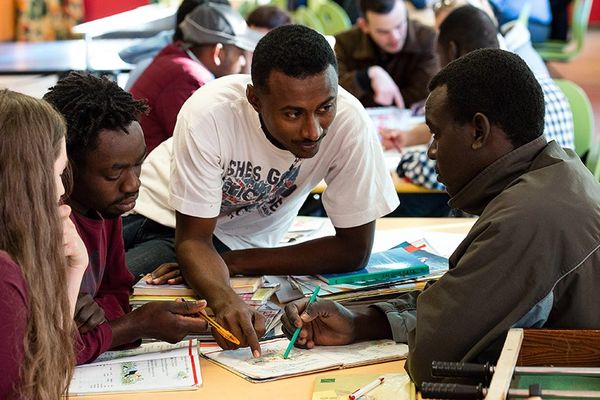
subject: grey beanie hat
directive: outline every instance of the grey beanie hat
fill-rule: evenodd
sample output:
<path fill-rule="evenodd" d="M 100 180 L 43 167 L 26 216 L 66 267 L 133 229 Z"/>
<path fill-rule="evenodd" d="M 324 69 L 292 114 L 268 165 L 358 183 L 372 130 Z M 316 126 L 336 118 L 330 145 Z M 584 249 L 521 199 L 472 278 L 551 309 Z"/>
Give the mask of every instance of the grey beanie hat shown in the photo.
<path fill-rule="evenodd" d="M 198 6 L 190 13 L 186 16 L 179 26 L 183 34 L 183 38 L 185 42 L 200 44 L 209 44 L 220 43 L 233 45 L 247 51 L 254 51 L 255 46 L 263 35 L 250 29 L 240 14 L 229 5 L 209 2 Z"/>

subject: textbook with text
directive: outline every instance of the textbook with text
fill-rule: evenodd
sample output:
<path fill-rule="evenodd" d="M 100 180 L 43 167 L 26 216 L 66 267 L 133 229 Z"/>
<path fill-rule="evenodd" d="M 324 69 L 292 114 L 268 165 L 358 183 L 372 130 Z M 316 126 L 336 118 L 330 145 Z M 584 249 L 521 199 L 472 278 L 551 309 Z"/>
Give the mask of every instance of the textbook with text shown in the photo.
<path fill-rule="evenodd" d="M 408 345 L 396 343 L 392 340 L 385 340 L 365 341 L 343 346 L 317 346 L 311 349 L 293 348 L 288 358 L 284 359 L 282 355 L 289 343 L 289 339 L 283 338 L 261 342 L 261 356 L 255 359 L 248 348 L 242 348 L 234 350 L 223 350 L 215 344 L 202 343 L 200 349 L 203 356 L 236 374 L 252 382 L 264 382 L 322 371 L 348 368 L 391 361 L 405 358 L 408 353 Z"/>
<path fill-rule="evenodd" d="M 195 390 L 202 382 L 198 353 L 197 340 L 188 340 L 173 344 L 158 342 L 146 343 L 135 349 L 105 352 L 95 362 L 76 367 L 68 390 L 70 396 L 94 394 L 149 391 L 166 391 Z"/>
<path fill-rule="evenodd" d="M 407 252 L 404 248 L 398 247 L 389 250 L 372 254 L 366 267 L 356 271 L 343 273 L 327 274 L 321 274 L 317 276 L 329 285 L 336 284 L 350 283 L 357 284 L 364 284 L 402 278 L 413 278 L 429 274 L 429 266 L 424 263 L 416 256 Z"/>

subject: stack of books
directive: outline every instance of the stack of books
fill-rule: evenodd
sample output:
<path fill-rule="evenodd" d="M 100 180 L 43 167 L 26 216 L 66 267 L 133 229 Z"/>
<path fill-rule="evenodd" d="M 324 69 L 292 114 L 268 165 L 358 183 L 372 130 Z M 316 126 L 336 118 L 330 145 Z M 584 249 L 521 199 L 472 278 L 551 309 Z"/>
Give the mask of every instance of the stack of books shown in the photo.
<path fill-rule="evenodd" d="M 322 274 L 315 276 L 290 276 L 288 280 L 290 284 L 299 293 L 298 297 L 308 296 L 314 291 L 316 286 L 321 286 L 319 297 L 337 301 L 344 304 L 359 304 L 370 303 L 395 297 L 400 293 L 415 290 L 422 290 L 428 281 L 437 279 L 448 270 L 448 259 L 435 253 L 425 239 L 421 239 L 412 243 L 404 242 L 393 248 L 385 251 L 372 254 L 367 266 L 360 270 L 352 272 L 335 274 Z"/>
<path fill-rule="evenodd" d="M 281 307 L 269 301 L 272 296 L 279 288 L 279 284 L 266 282 L 263 277 L 231 277 L 230 284 L 233 290 L 245 303 L 254 308 L 265 317 L 266 336 L 270 338 L 280 335 L 281 333 L 280 329 L 274 330 L 280 326 L 280 319 L 282 312 Z M 130 297 L 130 304 L 133 308 L 137 308 L 148 302 L 155 301 L 174 301 L 178 299 L 193 300 L 199 299 L 194 290 L 184 283 L 180 284 L 168 284 L 158 285 L 148 284 L 142 277 L 133 287 L 133 293 Z M 212 340 L 210 333 L 206 332 L 205 334 L 195 335 L 194 337 L 200 340 Z M 210 316 L 215 314 L 208 306 L 206 311 Z"/>
<path fill-rule="evenodd" d="M 187 300 L 193 300 L 198 298 L 193 289 L 184 283 L 180 284 L 168 284 L 158 285 L 148 284 L 142 277 L 133 287 L 133 293 L 129 300 L 133 308 L 144 304 L 149 301 L 171 301 L 181 297 Z M 277 286 L 265 283 L 263 277 L 231 277 L 230 284 L 234 292 L 238 294 L 246 303 L 253 305 L 264 305 L 271 295 L 277 290 Z"/>

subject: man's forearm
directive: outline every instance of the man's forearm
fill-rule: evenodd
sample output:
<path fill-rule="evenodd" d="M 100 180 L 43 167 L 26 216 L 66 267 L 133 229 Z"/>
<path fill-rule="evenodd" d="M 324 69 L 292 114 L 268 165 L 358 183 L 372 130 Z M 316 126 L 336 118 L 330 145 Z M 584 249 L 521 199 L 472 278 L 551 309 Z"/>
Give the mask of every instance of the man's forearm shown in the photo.
<path fill-rule="evenodd" d="M 362 305 L 349 308 L 355 316 L 355 324 L 354 341 L 385 339 L 392 338 L 392 333 L 390 325 L 384 312 L 374 307 L 370 307 L 366 305 Z"/>
<path fill-rule="evenodd" d="M 283 247 L 240 250 L 224 253 L 223 258 L 229 267 L 232 273 L 252 275 L 277 274 L 291 274 L 302 275 L 322 273 L 333 273 L 357 270 L 365 265 L 369 258 L 372 242 L 374 223 L 370 223 L 363 226 L 349 229 L 345 234 L 315 239 L 296 245 Z"/>
<path fill-rule="evenodd" d="M 222 303 L 228 301 L 227 299 L 236 295 L 230 287 L 229 278 L 230 274 L 226 264 L 220 256 L 211 245 L 199 240 L 189 239 L 182 242 L 177 245 L 177 257 L 184 277 L 189 285 L 202 297 L 206 299 L 211 307 L 217 306 Z"/>
<path fill-rule="evenodd" d="M 114 320 L 109 322 L 112 330 L 112 339 L 111 348 L 117 347 L 126 344 L 131 343 L 143 337 L 143 333 L 145 330 L 144 324 L 137 317 L 139 311 L 135 310 L 132 312 L 124 315 Z"/>
<path fill-rule="evenodd" d="M 429 129 L 426 124 L 418 124 L 411 129 L 407 132 L 405 142 L 404 140 L 405 146 L 412 146 L 422 144 L 428 144 L 431 139 L 431 134 Z"/>

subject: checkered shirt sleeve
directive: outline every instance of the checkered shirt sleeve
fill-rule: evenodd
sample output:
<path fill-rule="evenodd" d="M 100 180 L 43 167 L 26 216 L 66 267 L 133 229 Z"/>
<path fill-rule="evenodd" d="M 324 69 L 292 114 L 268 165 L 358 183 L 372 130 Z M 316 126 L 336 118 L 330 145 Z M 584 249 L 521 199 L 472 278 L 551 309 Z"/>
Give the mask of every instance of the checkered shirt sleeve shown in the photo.
<path fill-rule="evenodd" d="M 437 181 L 437 174 L 435 170 L 436 163 L 428 158 L 426 150 L 422 149 L 412 149 L 403 152 L 401 159 L 397 168 L 397 172 L 399 176 L 409 179 L 413 183 L 429 189 L 445 190 L 445 186 Z"/>
<path fill-rule="evenodd" d="M 540 76 L 536 76 L 542 88 L 544 94 L 545 108 L 545 123 L 544 133 L 548 141 L 554 140 L 560 145 L 565 148 L 574 149 L 573 116 L 568 101 L 566 97 L 561 90 L 550 77 Z"/>

